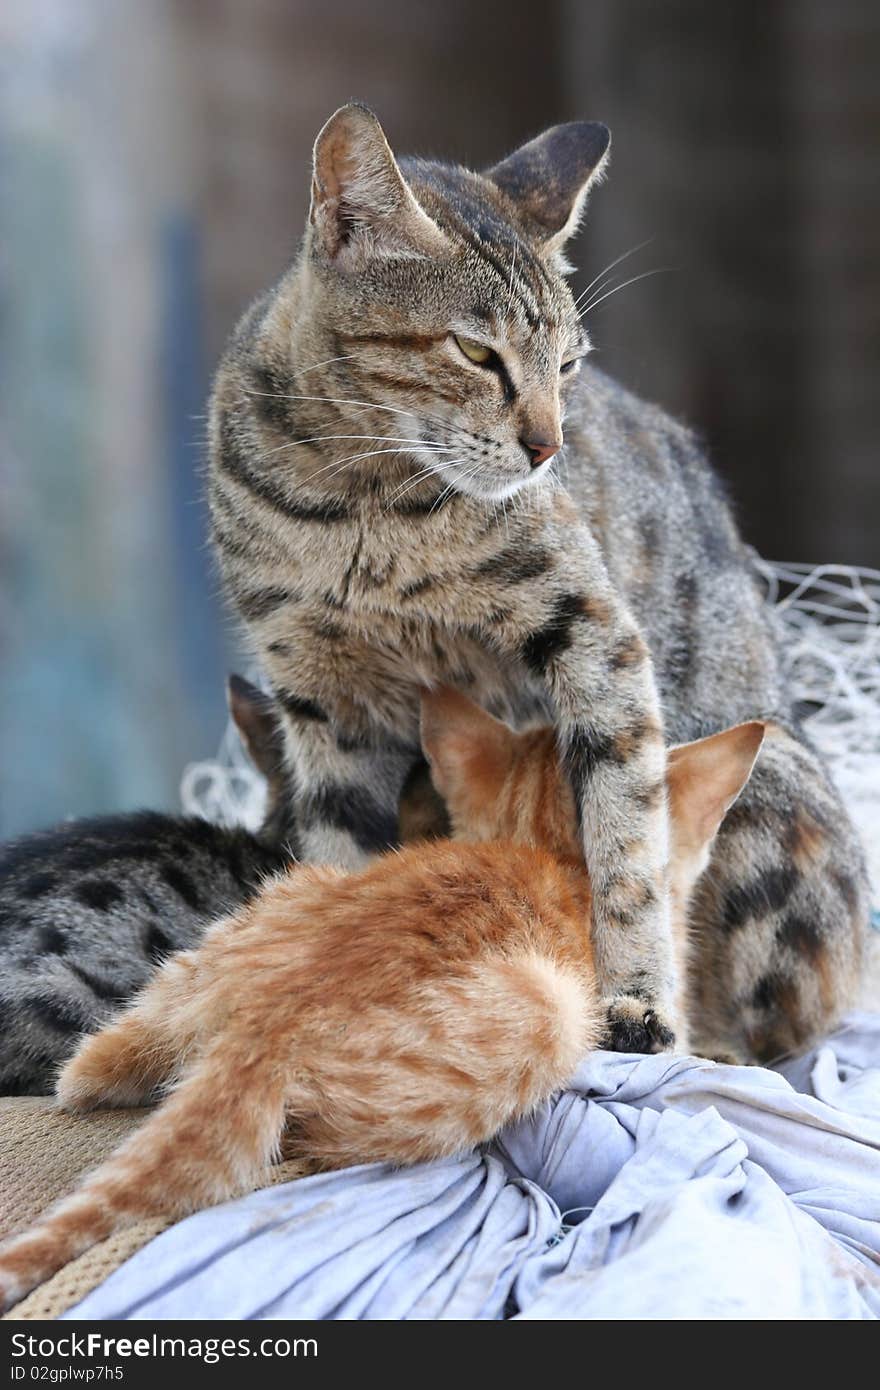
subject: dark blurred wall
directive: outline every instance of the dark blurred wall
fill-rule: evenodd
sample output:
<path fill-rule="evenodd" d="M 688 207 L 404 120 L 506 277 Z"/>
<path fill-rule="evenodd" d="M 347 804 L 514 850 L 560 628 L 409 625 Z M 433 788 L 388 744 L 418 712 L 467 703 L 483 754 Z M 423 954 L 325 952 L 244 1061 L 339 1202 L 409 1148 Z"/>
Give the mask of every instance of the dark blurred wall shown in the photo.
<path fill-rule="evenodd" d="M 546 124 L 573 117 L 604 118 L 615 135 L 610 181 L 595 194 L 578 252 L 582 284 L 629 247 L 649 238 L 650 244 L 622 265 L 618 279 L 663 266 L 669 268 L 608 298 L 591 319 L 600 364 L 700 427 L 735 494 L 746 535 L 767 555 L 880 565 L 877 395 L 880 316 L 880 204 L 876 168 L 880 137 L 880 6 L 857 0 L 708 4 L 703 0 L 507 0 L 503 3 L 282 0 L 176 0 L 175 12 L 185 43 L 200 143 L 197 173 L 202 220 L 208 345 L 216 353 L 241 307 L 281 268 L 297 242 L 307 205 L 309 151 L 318 127 L 338 104 L 354 95 L 375 106 L 396 148 L 486 164 Z"/>
<path fill-rule="evenodd" d="M 201 152 L 197 176 L 204 231 L 208 342 L 217 352 L 244 305 L 284 267 L 299 242 L 308 209 L 312 142 L 321 126 L 337 107 L 353 97 L 368 102 L 380 116 L 396 149 L 483 165 L 545 124 L 564 118 L 568 105 L 560 76 L 558 5 L 536 6 L 532 0 L 507 0 L 503 5 L 395 0 L 367 4 L 349 0 L 174 0 L 193 96 L 193 107 Z"/>
<path fill-rule="evenodd" d="M 567 6 L 567 85 L 572 109 L 601 114 L 615 131 L 610 184 L 595 197 L 586 243 L 590 273 L 630 245 L 652 236 L 652 244 L 628 263 L 634 270 L 667 264 L 673 269 L 622 291 L 596 314 L 595 337 L 611 370 L 700 426 L 732 487 L 747 536 L 769 557 L 880 565 L 880 425 L 877 420 L 880 379 L 880 5 L 859 0 L 708 4 L 693 0 L 595 0 Z"/>

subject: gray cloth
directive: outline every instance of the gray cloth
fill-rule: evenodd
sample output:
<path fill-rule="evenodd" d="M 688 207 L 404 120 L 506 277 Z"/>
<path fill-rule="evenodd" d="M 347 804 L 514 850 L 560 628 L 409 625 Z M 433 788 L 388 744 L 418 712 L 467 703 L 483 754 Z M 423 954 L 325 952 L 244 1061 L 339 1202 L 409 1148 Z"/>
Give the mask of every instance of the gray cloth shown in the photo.
<path fill-rule="evenodd" d="M 507 1130 L 486 1152 L 400 1171 L 374 1164 L 270 1188 L 187 1219 L 156 1238 L 66 1316 L 73 1319 L 167 1318 L 452 1318 L 727 1319 L 874 1318 L 880 1315 L 880 1015 L 852 1015 L 838 1033 L 815 1052 L 776 1071 L 719 1065 L 693 1058 L 594 1053 L 585 1060 L 568 1090 L 528 1121 Z"/>

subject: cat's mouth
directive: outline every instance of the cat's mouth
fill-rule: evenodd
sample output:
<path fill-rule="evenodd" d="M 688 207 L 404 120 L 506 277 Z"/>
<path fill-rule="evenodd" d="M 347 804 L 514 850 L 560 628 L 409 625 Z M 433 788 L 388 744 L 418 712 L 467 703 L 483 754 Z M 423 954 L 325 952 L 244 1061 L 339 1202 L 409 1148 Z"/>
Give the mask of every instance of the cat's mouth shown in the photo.
<path fill-rule="evenodd" d="M 444 464 L 438 471 L 447 486 L 460 493 L 484 501 L 504 501 L 524 489 L 533 487 L 543 482 L 551 471 L 552 460 L 548 460 L 536 467 L 524 462 L 521 468 L 504 468 L 487 464 L 472 465 L 453 463 Z"/>

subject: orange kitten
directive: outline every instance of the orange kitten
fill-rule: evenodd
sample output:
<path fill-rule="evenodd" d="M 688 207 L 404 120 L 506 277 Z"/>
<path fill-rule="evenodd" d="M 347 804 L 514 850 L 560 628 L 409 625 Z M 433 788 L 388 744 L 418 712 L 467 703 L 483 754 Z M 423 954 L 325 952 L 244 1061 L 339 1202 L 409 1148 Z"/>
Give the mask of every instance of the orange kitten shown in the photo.
<path fill-rule="evenodd" d="M 198 949 L 171 957 L 136 1002 L 103 1031 L 86 1039 L 59 1076 L 58 1097 L 69 1109 L 144 1103 L 159 1086 L 171 1092 L 135 1135 L 35 1227 L 0 1248 L 0 1296 L 7 1307 L 77 1254 L 140 1218 L 161 1214 L 180 1217 L 253 1186 L 279 1151 L 315 1170 L 372 1161 L 408 1163 L 452 1154 L 479 1144 L 562 1088 L 603 1030 L 589 935 L 590 895 L 569 781 L 560 770 L 552 729 L 516 734 L 458 694 L 446 690 L 423 699 L 423 742 L 437 788 L 447 801 L 456 839 L 411 845 L 347 876 L 331 868 L 299 867 L 268 883 L 256 900 L 211 928 Z M 668 782 L 673 839 L 672 883 L 682 936 L 684 905 L 722 817 L 747 778 L 762 737 L 762 725 L 749 724 L 671 753 Z"/>

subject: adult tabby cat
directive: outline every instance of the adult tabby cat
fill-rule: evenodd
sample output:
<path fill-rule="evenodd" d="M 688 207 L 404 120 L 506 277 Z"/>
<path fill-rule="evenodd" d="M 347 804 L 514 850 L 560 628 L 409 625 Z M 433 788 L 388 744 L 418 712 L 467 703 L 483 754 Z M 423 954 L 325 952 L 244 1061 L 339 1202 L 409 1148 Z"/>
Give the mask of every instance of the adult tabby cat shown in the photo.
<path fill-rule="evenodd" d="M 865 874 L 857 837 L 821 764 L 798 731 L 758 586 L 719 487 L 690 432 L 583 364 L 590 343 L 564 276 L 563 245 L 578 223 L 588 190 L 604 169 L 609 136 L 604 125 L 577 123 L 552 128 L 483 174 L 419 159 L 396 161 L 374 115 L 351 104 L 334 114 L 316 140 L 310 218 L 298 260 L 239 324 L 218 373 L 211 408 L 213 531 L 227 586 L 281 703 L 305 858 L 352 868 L 395 839 L 399 789 L 418 752 L 418 687 L 438 680 L 457 686 L 516 724 L 540 712 L 554 721 L 576 797 L 593 891 L 593 946 L 614 1048 L 653 1050 L 672 1044 L 675 983 L 664 880 L 667 846 L 661 707 L 670 739 L 687 740 L 748 718 L 774 718 L 786 727 L 722 835 L 695 909 L 701 929 L 713 936 L 715 967 L 703 983 L 706 1008 L 725 1017 L 730 1046 L 768 1057 L 828 1027 L 854 988 L 866 915 Z M 565 419 L 565 490 L 550 467 L 562 444 Z"/>
<path fill-rule="evenodd" d="M 268 885 L 256 900 L 210 930 L 199 948 L 171 958 L 131 1008 L 83 1046 L 59 1077 L 59 1098 L 72 1109 L 142 1103 L 159 1087 L 175 1084 L 171 1094 L 132 1139 L 32 1230 L 0 1248 L 0 1300 L 10 1304 L 96 1241 L 147 1215 L 180 1216 L 254 1185 L 279 1148 L 311 1170 L 374 1161 L 409 1163 L 447 1155 L 479 1144 L 561 1088 L 602 1031 L 589 934 L 591 898 L 571 788 L 561 770 L 552 729 L 516 735 L 459 694 L 442 692 L 425 698 L 424 744 L 459 840 L 417 844 L 349 875 L 332 868 L 295 868 Z M 764 730 L 751 723 L 672 752 L 669 763 L 674 923 L 682 947 L 686 901 L 718 824 L 748 776 Z"/>
<path fill-rule="evenodd" d="M 0 846 L 0 1095 L 51 1092 L 59 1064 L 71 1055 L 82 1034 L 96 1030 L 154 974 L 162 960 L 172 952 L 197 944 L 209 922 L 239 906 L 257 891 L 262 880 L 290 862 L 296 843 L 274 702 L 236 675 L 229 682 L 229 708 L 256 767 L 267 777 L 268 805 L 260 834 L 214 825 L 196 817 L 179 817 L 148 811 L 70 822 Z"/>

